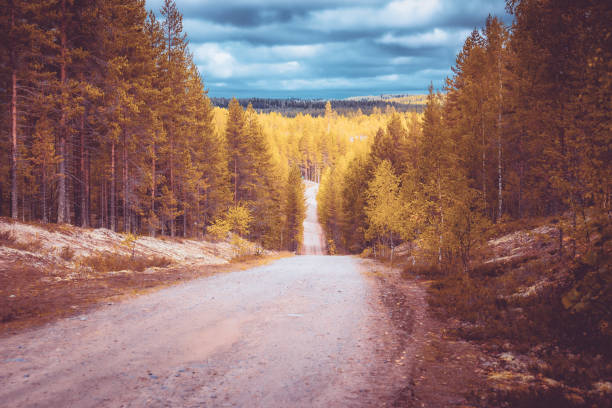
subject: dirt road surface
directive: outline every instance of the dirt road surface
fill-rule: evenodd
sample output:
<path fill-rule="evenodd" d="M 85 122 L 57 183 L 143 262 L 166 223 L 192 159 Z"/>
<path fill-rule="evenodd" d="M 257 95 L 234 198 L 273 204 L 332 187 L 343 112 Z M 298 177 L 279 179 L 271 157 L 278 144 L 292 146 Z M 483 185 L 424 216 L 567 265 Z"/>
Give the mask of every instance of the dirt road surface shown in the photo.
<path fill-rule="evenodd" d="M 307 207 L 305 220 L 303 226 L 304 231 L 302 247 L 300 253 L 306 255 L 321 255 L 325 254 L 325 248 L 324 235 L 321 226 L 318 221 L 316 196 L 318 191 L 318 184 L 306 180 L 306 189 L 305 194 Z"/>
<path fill-rule="evenodd" d="M 263 267 L 200 279 L 114 304 L 105 305 L 92 312 L 0 339 L 0 407 L 353 407 L 390 405 L 406 388 L 413 363 L 414 345 L 401 338 L 381 297 L 380 289 L 365 262 L 353 257 L 310 255 L 282 259 Z M 425 307 L 421 292 L 413 296 L 415 310 L 401 310 L 413 317 L 405 320 L 415 327 L 408 331 L 415 341 L 424 336 L 418 325 Z M 322 236 L 310 237 L 307 232 L 308 252 L 322 252 Z M 309 186 L 309 218 L 314 214 L 311 201 L 316 187 Z"/>

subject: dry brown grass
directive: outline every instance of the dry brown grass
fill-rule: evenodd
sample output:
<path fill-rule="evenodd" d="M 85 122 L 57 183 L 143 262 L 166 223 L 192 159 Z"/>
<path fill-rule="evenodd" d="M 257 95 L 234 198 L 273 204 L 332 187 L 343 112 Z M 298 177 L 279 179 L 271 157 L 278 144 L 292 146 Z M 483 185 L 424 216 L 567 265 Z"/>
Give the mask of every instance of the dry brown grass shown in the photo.
<path fill-rule="evenodd" d="M 127 270 L 141 272 L 150 267 L 165 267 L 170 265 L 172 261 L 166 257 L 152 256 L 134 256 L 105 252 L 84 257 L 80 259 L 81 265 L 89 267 L 96 272 L 107 272 Z"/>
<path fill-rule="evenodd" d="M 15 243 L 16 239 L 13 233 L 9 230 L 4 230 L 6 231 L 0 231 L 0 245 L 9 246 Z"/>
<path fill-rule="evenodd" d="M 0 245 L 19 250 L 33 252 L 37 252 L 41 251 L 43 247 L 43 242 L 39 239 L 33 239 L 25 242 L 17 240 L 13 233 L 10 230 L 0 231 Z"/>
<path fill-rule="evenodd" d="M 81 229 L 69 224 L 45 223 L 33 221 L 25 223 L 33 226 L 38 227 L 52 233 L 59 233 L 65 235 L 71 236 L 78 232 Z"/>
<path fill-rule="evenodd" d="M 70 261 L 74 258 L 75 252 L 72 248 L 68 246 L 64 246 L 59 252 L 59 256 L 66 261 Z"/>
<path fill-rule="evenodd" d="M 284 258 L 294 256 L 294 254 L 288 251 L 283 251 L 271 256 L 259 254 L 245 255 L 246 256 L 235 257 L 230 260 L 230 265 L 239 265 L 241 269 L 247 269 L 255 267 L 262 266 L 266 265 L 273 261 Z"/>

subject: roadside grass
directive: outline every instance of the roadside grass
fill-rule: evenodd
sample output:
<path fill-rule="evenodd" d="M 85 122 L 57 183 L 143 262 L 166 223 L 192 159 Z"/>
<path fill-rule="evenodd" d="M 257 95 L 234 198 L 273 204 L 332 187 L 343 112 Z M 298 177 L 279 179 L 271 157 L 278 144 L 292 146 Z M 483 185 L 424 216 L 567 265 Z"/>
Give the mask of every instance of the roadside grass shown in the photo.
<path fill-rule="evenodd" d="M 76 227 L 72 225 L 68 224 L 60 224 L 49 222 L 50 223 L 45 223 L 38 221 L 31 220 L 29 221 L 21 221 L 15 220 L 9 217 L 0 217 L 0 222 L 11 225 L 12 224 L 22 224 L 34 226 L 45 230 L 49 232 L 55 232 L 60 233 L 66 235 L 73 235 L 79 231 L 77 230 L 90 229 L 90 228 Z"/>
<path fill-rule="evenodd" d="M 75 252 L 70 246 L 63 246 L 59 252 L 59 256 L 66 261 L 70 261 L 74 258 Z"/>
<path fill-rule="evenodd" d="M 291 252 L 287 251 L 282 251 L 271 255 L 265 255 L 261 253 L 257 253 L 248 255 L 236 256 L 231 259 L 229 265 L 235 265 L 241 270 L 253 268 L 253 267 L 264 266 L 274 261 L 284 258 L 295 256 L 295 254 Z"/>
<path fill-rule="evenodd" d="M 43 242 L 39 239 L 33 239 L 25 242 L 17 240 L 13 233 L 9 229 L 4 231 L 0 231 L 0 245 L 19 250 L 27 251 L 32 252 L 36 252 L 40 251 L 43 247 Z"/>
<path fill-rule="evenodd" d="M 134 256 L 121 254 L 117 253 L 103 252 L 80 258 L 79 261 L 80 265 L 91 268 L 94 272 L 109 272 L 127 270 L 141 272 L 150 267 L 166 267 L 173 263 L 171 259 L 165 257 L 155 256 Z"/>

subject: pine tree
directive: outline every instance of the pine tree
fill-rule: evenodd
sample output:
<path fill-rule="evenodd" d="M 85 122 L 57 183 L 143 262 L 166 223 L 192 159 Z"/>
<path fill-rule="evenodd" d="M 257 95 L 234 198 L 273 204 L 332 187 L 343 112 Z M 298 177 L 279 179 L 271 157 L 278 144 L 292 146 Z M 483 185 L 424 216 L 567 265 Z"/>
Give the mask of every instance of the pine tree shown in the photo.
<path fill-rule="evenodd" d="M 177 172 L 175 160 L 176 146 L 181 143 L 179 127 L 182 120 L 182 110 L 176 108 L 184 106 L 185 101 L 183 100 L 187 66 L 186 55 L 187 39 L 183 32 L 182 17 L 173 0 L 165 0 L 160 13 L 164 18 L 162 25 L 162 31 L 164 35 L 164 51 L 165 59 L 163 69 L 166 80 L 164 98 L 166 102 L 165 111 L 162 115 L 163 122 L 166 132 L 168 143 L 164 152 L 166 157 L 167 165 L 167 179 L 169 186 L 163 189 L 164 197 L 162 201 L 164 206 L 164 218 L 169 221 L 170 235 L 175 236 L 175 219 L 183 213 L 178 207 L 177 189 L 176 180 Z"/>
<path fill-rule="evenodd" d="M 246 152 L 244 132 L 245 121 L 244 112 L 237 99 L 233 98 L 230 102 L 228 108 L 228 116 L 225 135 L 228 151 L 228 169 L 231 175 L 231 182 L 233 189 L 233 199 L 235 205 L 243 198 L 239 194 L 239 187 L 242 182 L 239 171 L 242 167 L 242 161 Z"/>
<path fill-rule="evenodd" d="M 301 172 L 297 166 L 293 166 L 289 173 L 286 186 L 286 203 L 285 207 L 286 223 L 285 227 L 287 240 L 287 248 L 291 251 L 297 251 L 301 244 L 303 231 L 303 221 L 305 217 L 305 205 L 304 186 L 301 177 Z"/>
<path fill-rule="evenodd" d="M 18 167 L 21 133 L 20 127 L 29 107 L 36 101 L 27 95 L 36 95 L 35 84 L 36 79 L 42 74 L 40 67 L 35 62 L 42 52 L 41 47 L 52 47 L 52 38 L 42 26 L 46 4 L 19 0 L 6 1 L 1 8 L 0 15 L 0 35 L 3 39 L 0 49 L 2 60 L 0 67 L 6 76 L 9 104 L 8 130 L 10 143 L 10 214 L 13 219 L 18 218 Z"/>
<path fill-rule="evenodd" d="M 49 210 L 48 201 L 51 183 L 55 177 L 55 168 L 60 159 L 56 154 L 55 149 L 55 143 L 52 124 L 49 119 L 44 116 L 37 121 L 34 133 L 34 137 L 31 151 L 32 155 L 30 159 L 35 168 L 39 178 L 41 186 L 41 204 L 42 220 L 46 224 L 49 220 Z"/>
<path fill-rule="evenodd" d="M 369 227 L 366 233 L 366 238 L 374 238 L 380 243 L 384 243 L 390 247 L 390 260 L 393 261 L 394 245 L 397 241 L 397 237 L 401 232 L 402 228 L 401 221 L 401 214 L 403 213 L 402 202 L 400 195 L 400 181 L 399 177 L 395 175 L 394 170 L 391 164 L 388 160 L 383 160 L 376 168 L 372 180 L 368 183 L 367 196 L 367 203 L 365 208 L 365 212 L 368 218 Z"/>

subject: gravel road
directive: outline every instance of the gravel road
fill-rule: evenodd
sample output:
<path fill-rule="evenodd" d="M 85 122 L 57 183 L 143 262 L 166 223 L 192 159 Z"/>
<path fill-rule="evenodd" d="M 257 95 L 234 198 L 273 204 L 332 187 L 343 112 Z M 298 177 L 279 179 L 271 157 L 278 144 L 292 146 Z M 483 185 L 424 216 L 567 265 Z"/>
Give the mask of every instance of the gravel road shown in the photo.
<path fill-rule="evenodd" d="M 0 407 L 337 407 L 381 406 L 392 399 L 407 369 L 395 349 L 391 354 L 389 347 L 394 341 L 394 329 L 381 303 L 375 278 L 370 277 L 362 261 L 353 257 L 309 255 L 282 259 L 266 266 L 204 278 L 117 303 L 105 305 L 92 312 L 0 339 Z M 321 248 L 310 243 L 310 252 L 321 252 Z"/>
<path fill-rule="evenodd" d="M 324 236 L 322 228 L 318 221 L 316 195 L 318 191 L 318 184 L 312 182 L 306 181 L 306 188 L 305 192 L 306 204 L 306 216 L 303 225 L 303 243 L 300 253 L 308 255 L 321 255 L 325 254 L 325 247 Z"/>

